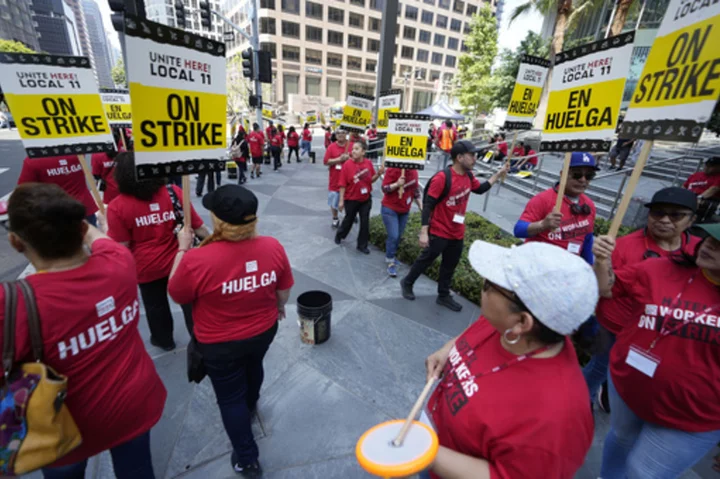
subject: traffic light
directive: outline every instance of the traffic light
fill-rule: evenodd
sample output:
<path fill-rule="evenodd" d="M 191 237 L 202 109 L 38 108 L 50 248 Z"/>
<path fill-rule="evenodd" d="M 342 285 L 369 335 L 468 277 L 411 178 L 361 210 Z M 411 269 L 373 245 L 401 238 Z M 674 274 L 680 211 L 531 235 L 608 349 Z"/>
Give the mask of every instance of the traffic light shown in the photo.
<path fill-rule="evenodd" d="M 272 83 L 272 61 L 270 52 L 262 50 L 258 52 L 258 78 L 261 83 Z"/>
<path fill-rule="evenodd" d="M 258 96 L 254 95 L 250 95 L 249 98 L 249 105 L 252 109 L 256 107 L 261 106 L 262 102 L 260 98 Z"/>
<path fill-rule="evenodd" d="M 199 7 L 200 19 L 202 27 L 207 30 L 210 30 L 211 22 L 211 15 L 210 5 L 208 1 L 199 1 Z"/>
<path fill-rule="evenodd" d="M 186 25 L 186 15 L 184 3 L 182 0 L 177 0 L 175 3 L 175 13 L 176 23 L 178 28 L 184 29 Z"/>
<path fill-rule="evenodd" d="M 146 18 L 146 14 L 144 0 L 108 0 L 108 3 L 110 10 L 116 13 L 124 13 L 142 18 Z M 118 30 L 115 17 L 113 19 L 113 24 L 117 31 Z M 120 16 L 120 25 L 122 25 L 122 19 Z"/>
<path fill-rule="evenodd" d="M 241 55 L 243 59 L 242 63 L 243 71 L 243 76 L 246 78 L 254 79 L 254 71 L 253 52 L 252 48 L 247 48 L 249 49 L 244 50 Z"/>

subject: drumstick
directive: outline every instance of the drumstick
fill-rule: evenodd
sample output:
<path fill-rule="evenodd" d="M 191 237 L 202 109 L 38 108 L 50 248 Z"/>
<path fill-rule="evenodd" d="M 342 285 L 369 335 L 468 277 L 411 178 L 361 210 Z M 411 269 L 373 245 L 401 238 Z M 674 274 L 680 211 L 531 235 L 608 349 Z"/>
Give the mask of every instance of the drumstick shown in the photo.
<path fill-rule="evenodd" d="M 436 378 L 431 378 L 426 384 L 397 436 L 392 442 L 394 446 L 398 447 L 402 446 L 405 438 L 414 420 L 432 388 L 435 382 Z"/>

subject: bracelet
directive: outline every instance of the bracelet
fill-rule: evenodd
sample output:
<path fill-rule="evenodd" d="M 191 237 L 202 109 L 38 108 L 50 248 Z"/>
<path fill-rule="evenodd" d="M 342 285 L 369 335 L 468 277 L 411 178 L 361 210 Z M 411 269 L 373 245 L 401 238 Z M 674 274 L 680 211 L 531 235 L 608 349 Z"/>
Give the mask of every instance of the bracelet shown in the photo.
<path fill-rule="evenodd" d="M 181 252 L 183 253 L 188 251 L 188 249 L 178 249 L 178 253 L 182 253 Z"/>

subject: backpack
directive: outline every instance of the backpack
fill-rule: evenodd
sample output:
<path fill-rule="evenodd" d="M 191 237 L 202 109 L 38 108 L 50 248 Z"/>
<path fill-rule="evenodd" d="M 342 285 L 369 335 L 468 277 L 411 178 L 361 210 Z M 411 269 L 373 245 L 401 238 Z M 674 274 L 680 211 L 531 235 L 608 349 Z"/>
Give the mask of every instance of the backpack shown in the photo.
<path fill-rule="evenodd" d="M 441 171 L 445 173 L 445 184 L 441 193 L 437 200 L 438 204 L 445 196 L 447 196 L 451 188 L 452 175 L 451 166 L 447 166 L 443 171 Z M 423 205 L 425 204 L 429 188 L 434 178 L 442 172 L 438 172 L 431 177 L 423 191 Z M 467 175 L 471 182 L 472 183 L 473 176 L 472 172 L 467 172 Z"/>
<path fill-rule="evenodd" d="M 446 129 L 442 130 L 439 145 L 442 150 L 446 151 L 450 151 L 453 145 L 453 131 L 447 127 Z"/>

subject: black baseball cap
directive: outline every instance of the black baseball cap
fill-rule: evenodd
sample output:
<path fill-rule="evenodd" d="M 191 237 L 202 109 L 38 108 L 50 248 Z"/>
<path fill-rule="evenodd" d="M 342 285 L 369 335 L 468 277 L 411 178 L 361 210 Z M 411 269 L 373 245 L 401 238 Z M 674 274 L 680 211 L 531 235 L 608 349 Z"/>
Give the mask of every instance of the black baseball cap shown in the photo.
<path fill-rule="evenodd" d="M 706 166 L 716 166 L 720 165 L 720 156 L 714 156 L 716 157 L 712 157 L 706 160 L 705 165 Z"/>
<path fill-rule="evenodd" d="M 256 220 L 256 215 L 258 207 L 258 202 L 257 198 L 253 192 L 242 186 L 234 184 L 230 184 L 221 186 L 213 192 L 209 193 L 203 197 L 202 203 L 205 208 L 210 211 L 219 219 L 233 225 L 242 225 L 251 223 Z"/>
<path fill-rule="evenodd" d="M 689 190 L 677 187 L 669 187 L 657 191 L 653 196 L 651 201 L 644 206 L 648 208 L 660 204 L 674 205 L 690 209 L 694 213 L 697 209 L 697 196 Z"/>
<path fill-rule="evenodd" d="M 473 145 L 470 141 L 466 140 L 460 140 L 455 143 L 452 147 L 450 152 L 451 158 L 455 159 L 458 155 L 466 153 L 477 153 L 481 149 Z"/>

